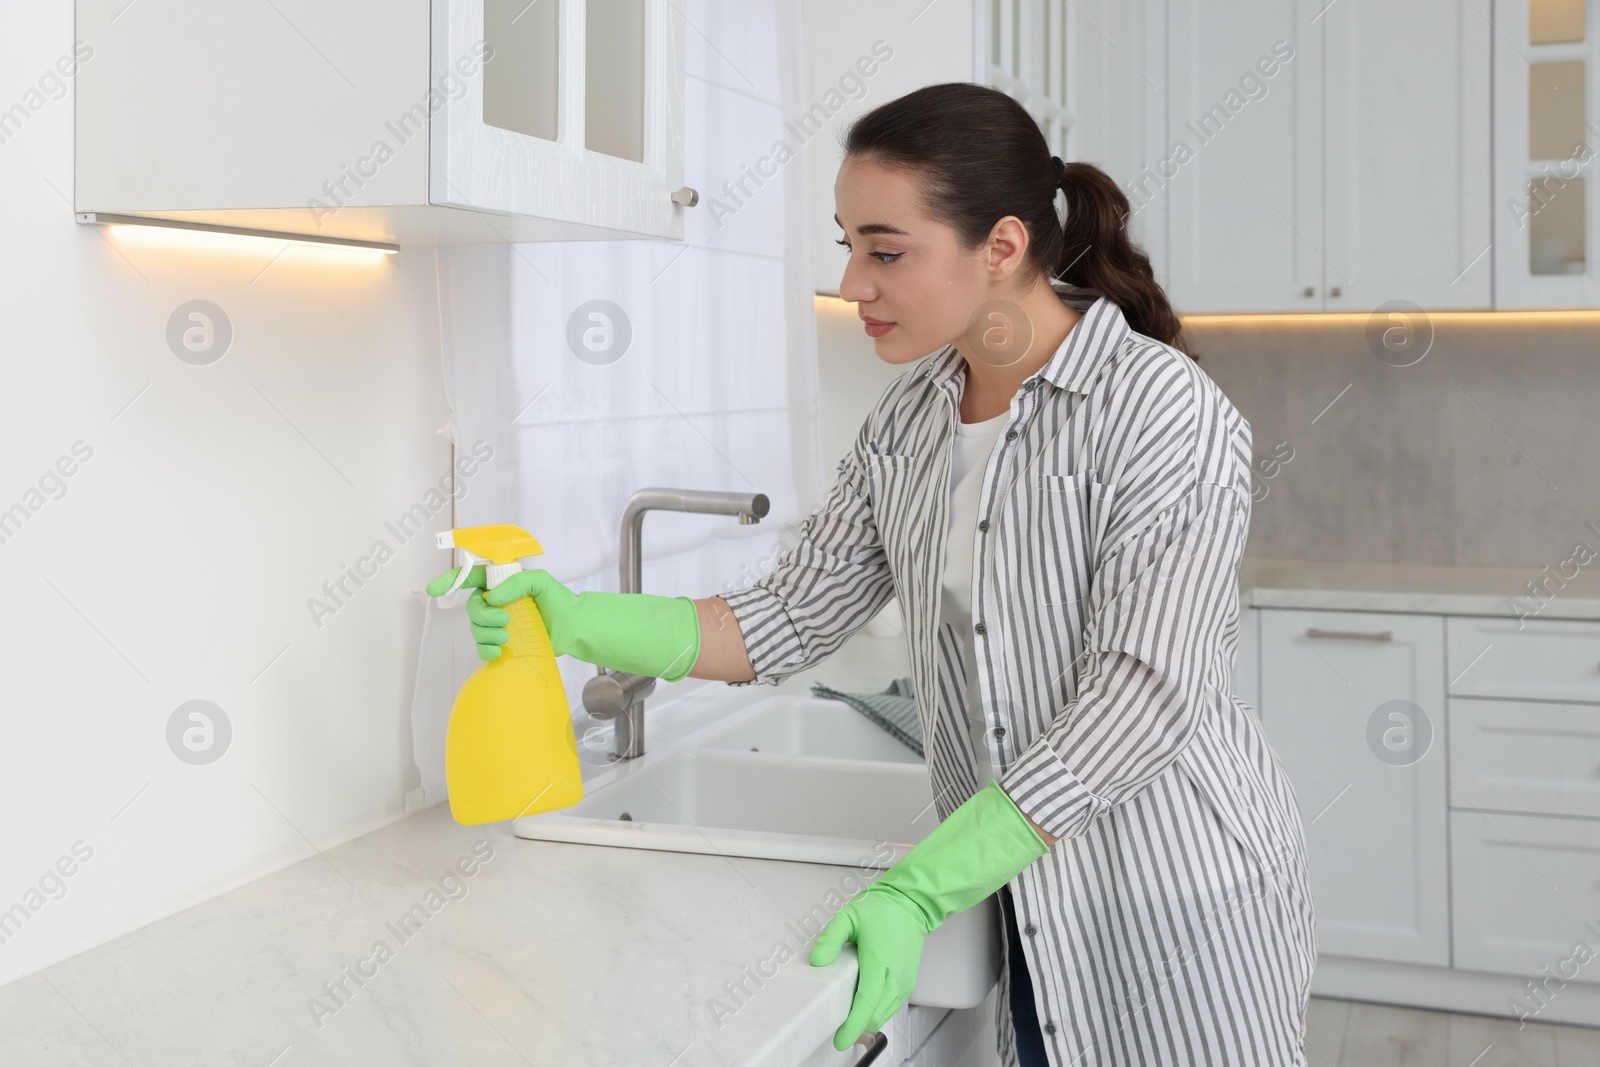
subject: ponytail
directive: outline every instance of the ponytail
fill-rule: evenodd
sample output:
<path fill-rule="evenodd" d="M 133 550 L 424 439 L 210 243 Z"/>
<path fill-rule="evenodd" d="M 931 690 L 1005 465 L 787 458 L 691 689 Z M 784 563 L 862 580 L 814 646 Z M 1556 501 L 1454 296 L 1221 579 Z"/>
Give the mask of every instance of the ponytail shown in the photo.
<path fill-rule="evenodd" d="M 1061 184 L 1067 207 L 1063 232 L 1064 244 L 1053 273 L 1057 278 L 1077 286 L 1096 290 L 1118 306 L 1132 329 L 1187 353 L 1181 323 L 1156 280 L 1147 255 L 1130 241 L 1125 228 L 1130 209 L 1126 195 L 1103 170 L 1086 162 L 1066 163 Z"/>

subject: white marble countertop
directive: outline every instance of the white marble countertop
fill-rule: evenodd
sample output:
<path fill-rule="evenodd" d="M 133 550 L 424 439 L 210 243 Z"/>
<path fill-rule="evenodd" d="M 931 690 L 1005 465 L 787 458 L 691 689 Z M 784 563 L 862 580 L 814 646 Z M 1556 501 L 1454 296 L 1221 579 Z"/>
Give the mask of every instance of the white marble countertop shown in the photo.
<path fill-rule="evenodd" d="M 1562 566 L 1553 562 L 1547 570 L 1531 567 L 1355 563 L 1282 559 L 1245 556 L 1240 565 L 1241 607 L 1330 609 L 1381 612 L 1401 612 L 1581 620 L 1600 620 L 1600 567 L 1580 568 L 1568 579 L 1559 578 Z M 1525 586 L 1531 582 L 1549 585 L 1542 601 L 1531 595 Z M 1571 575 L 1575 568 L 1567 564 L 1566 571 Z"/>
<path fill-rule="evenodd" d="M 792 924 L 840 886 L 848 867 L 527 841 L 512 836 L 509 823 L 461 827 L 440 804 L 0 987 L 0 1065 L 106 1064 L 289 1067 L 296 1065 L 623 1065 L 637 1067 L 796 1063 L 830 1039 L 848 1009 L 857 970 L 850 950 L 829 968 L 813 968 L 804 959 L 811 940 Z M 877 690 L 905 671 L 902 641 L 863 632 L 822 665 L 787 679 L 780 689 L 808 692 L 811 680 Z M 652 710 L 650 740 L 663 744 L 737 704 L 772 696 L 773 688 L 705 684 Z M 713 997 L 732 1010 L 713 1013 Z"/>
<path fill-rule="evenodd" d="M 828 1040 L 847 1010 L 856 975 L 852 956 L 827 969 L 805 963 L 808 944 L 789 925 L 839 886 L 845 867 L 528 841 L 513 836 L 507 823 L 462 828 L 441 804 L 0 987 L 0 1064 L 189 1064 L 288 1067 L 297 1064 L 585 1064 L 635 1067 L 795 1063 Z M 1239 573 L 1243 605 L 1514 616 L 1534 569 L 1326 563 L 1246 557 Z M 892 613 L 853 638 L 825 663 L 787 679 L 778 689 L 805 692 L 815 680 L 858 691 L 878 690 L 908 672 L 903 639 L 892 635 Z M 654 705 L 646 731 L 649 744 L 665 744 L 774 689 L 681 682 Z M 1538 610 L 1541 618 L 1600 619 L 1600 580 L 1581 572 Z M 732 1011 L 713 1015 L 713 997 Z M 773 977 L 750 979 L 758 964 Z"/>

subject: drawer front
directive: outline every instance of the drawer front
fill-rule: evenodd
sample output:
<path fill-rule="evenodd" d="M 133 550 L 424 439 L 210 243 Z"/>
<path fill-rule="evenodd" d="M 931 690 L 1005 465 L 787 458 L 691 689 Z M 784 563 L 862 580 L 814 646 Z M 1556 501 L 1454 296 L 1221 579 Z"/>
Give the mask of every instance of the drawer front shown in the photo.
<path fill-rule="evenodd" d="M 1453 695 L 1600 702 L 1600 622 L 1529 619 L 1525 620 L 1454 616 L 1447 619 L 1448 668 L 1449 692 Z"/>
<path fill-rule="evenodd" d="M 1560 979 L 1600 984 L 1600 821 L 1456 811 L 1452 813 L 1453 963 L 1457 968 L 1526 977 L 1540 976 L 1545 968 Z"/>
<path fill-rule="evenodd" d="M 1600 818 L 1600 705 L 1537 703 L 1451 698 L 1449 704 L 1451 806 L 1455 808 Z M 1600 839 L 1599 822 L 1593 830 Z"/>

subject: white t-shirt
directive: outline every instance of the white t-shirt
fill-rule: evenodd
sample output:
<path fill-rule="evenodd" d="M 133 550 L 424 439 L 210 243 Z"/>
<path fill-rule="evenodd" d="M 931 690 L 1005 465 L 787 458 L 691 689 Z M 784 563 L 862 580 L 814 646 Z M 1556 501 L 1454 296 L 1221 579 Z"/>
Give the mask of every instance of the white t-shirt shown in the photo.
<path fill-rule="evenodd" d="M 967 700 L 970 732 L 976 758 L 979 788 L 986 786 L 993 776 L 989 763 L 985 721 L 978 692 L 971 612 L 972 567 L 982 478 L 995 443 L 1011 414 L 1007 411 L 977 424 L 957 422 L 953 439 L 946 559 L 940 597 L 940 623 L 950 622 L 960 636 L 968 683 Z"/>

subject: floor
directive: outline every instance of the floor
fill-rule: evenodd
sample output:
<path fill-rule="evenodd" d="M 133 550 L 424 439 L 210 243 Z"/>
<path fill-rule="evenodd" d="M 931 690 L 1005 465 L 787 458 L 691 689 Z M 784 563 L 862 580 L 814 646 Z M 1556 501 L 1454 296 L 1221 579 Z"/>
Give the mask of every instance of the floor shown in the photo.
<path fill-rule="evenodd" d="M 1520 1030 L 1514 1020 L 1313 997 L 1308 1015 L 1306 1053 L 1308 1067 L 1600 1067 L 1600 1029 L 1530 1022 Z M 968 1033 L 956 1047 L 966 1047 L 966 1053 L 949 1065 L 914 1057 L 912 1067 L 997 1067 L 991 1019 L 992 999 L 976 1010 L 953 1012 L 944 1025 L 966 1025 Z"/>
<path fill-rule="evenodd" d="M 1529 1022 L 1521 1027 L 1513 1020 L 1313 997 L 1308 1014 L 1306 1052 L 1309 1067 L 1600 1067 L 1600 1029 Z"/>

